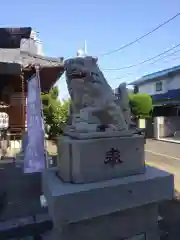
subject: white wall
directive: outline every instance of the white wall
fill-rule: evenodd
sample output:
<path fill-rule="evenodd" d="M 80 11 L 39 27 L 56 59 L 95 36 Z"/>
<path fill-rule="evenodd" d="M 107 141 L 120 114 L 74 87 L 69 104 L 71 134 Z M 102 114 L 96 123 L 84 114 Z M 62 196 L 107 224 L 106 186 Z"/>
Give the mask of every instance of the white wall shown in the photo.
<path fill-rule="evenodd" d="M 179 89 L 180 87 L 180 74 L 179 74 L 175 76 L 167 79 L 166 83 L 167 85 L 167 89 L 170 90 L 175 89 Z"/>
<path fill-rule="evenodd" d="M 141 86 L 139 86 L 139 93 L 148 93 L 149 95 L 153 95 L 165 93 L 169 90 L 178 89 L 180 89 L 180 74 L 177 75 L 172 77 L 167 77 L 161 80 L 155 81 L 156 82 L 151 82 L 144 84 Z M 163 82 L 162 83 L 162 91 L 156 91 L 156 83 L 159 81 Z"/>
<path fill-rule="evenodd" d="M 156 92 L 156 82 L 152 82 L 145 84 L 143 84 L 143 85 L 139 87 L 139 93 L 148 93 L 150 95 L 161 94 L 166 92 L 167 90 L 167 86 L 165 85 L 167 85 L 165 80 L 162 80 L 162 91 L 160 91 Z"/>

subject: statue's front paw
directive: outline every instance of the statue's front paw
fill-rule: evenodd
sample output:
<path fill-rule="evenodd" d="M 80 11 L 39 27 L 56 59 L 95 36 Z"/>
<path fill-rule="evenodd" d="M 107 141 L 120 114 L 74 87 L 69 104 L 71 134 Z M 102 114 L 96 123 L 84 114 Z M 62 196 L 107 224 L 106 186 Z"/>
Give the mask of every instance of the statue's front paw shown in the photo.
<path fill-rule="evenodd" d="M 109 124 L 108 126 L 111 130 L 116 131 L 118 130 L 118 127 L 117 126 L 113 124 Z"/>

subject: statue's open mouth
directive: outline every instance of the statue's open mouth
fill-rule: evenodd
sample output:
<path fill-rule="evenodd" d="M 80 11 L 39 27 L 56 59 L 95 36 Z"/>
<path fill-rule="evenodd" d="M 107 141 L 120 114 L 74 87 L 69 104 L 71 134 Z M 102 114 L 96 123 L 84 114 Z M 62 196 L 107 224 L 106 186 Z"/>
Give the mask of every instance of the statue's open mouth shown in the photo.
<path fill-rule="evenodd" d="M 67 74 L 70 78 L 75 79 L 79 79 L 77 78 L 81 79 L 86 77 L 86 73 L 82 71 L 77 71 L 76 69 L 72 69 L 69 71 L 67 71 Z"/>
<path fill-rule="evenodd" d="M 79 73 L 75 72 L 72 72 L 71 74 L 71 78 L 74 79 L 81 78 L 85 78 L 86 76 L 86 74 L 82 72 L 77 72 Z"/>

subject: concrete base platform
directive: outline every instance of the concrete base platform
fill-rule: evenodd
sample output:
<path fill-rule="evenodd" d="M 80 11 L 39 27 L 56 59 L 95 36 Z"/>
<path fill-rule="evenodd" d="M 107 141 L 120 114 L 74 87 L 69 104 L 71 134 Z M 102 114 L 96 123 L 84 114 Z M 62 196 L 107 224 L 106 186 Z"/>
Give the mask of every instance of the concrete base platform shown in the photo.
<path fill-rule="evenodd" d="M 43 191 L 48 203 L 49 213 L 53 220 L 54 227 L 59 236 L 64 240 L 78 239 L 104 239 L 124 239 L 134 237 L 133 235 L 142 233 L 150 234 L 148 240 L 154 240 L 158 239 L 157 230 L 157 212 L 154 210 L 155 206 L 159 201 L 172 199 L 174 194 L 173 187 L 174 185 L 173 176 L 168 173 L 148 166 L 145 174 L 116 179 L 94 183 L 82 184 L 63 183 L 56 175 L 56 171 L 54 170 L 45 171 L 43 174 Z M 152 211 L 153 214 L 152 219 L 153 224 L 149 223 L 149 219 Z M 117 230 L 113 231 L 113 226 L 116 226 Z M 91 238 L 86 234 L 91 232 Z M 139 224 L 143 226 L 143 228 L 138 228 Z M 116 217 L 111 217 L 111 214 L 115 214 Z M 92 237 L 93 232 L 97 234 L 96 238 L 94 234 Z M 112 229 L 112 235 L 107 235 L 111 233 L 110 229 Z M 147 230 L 147 226 L 149 226 L 149 233 Z M 74 236 L 71 232 L 74 232 Z"/>
<path fill-rule="evenodd" d="M 65 225 L 60 229 L 54 229 L 51 236 L 49 236 L 49 239 L 60 240 L 58 239 L 67 240 L 110 240 L 114 239 L 128 240 L 159 240 L 159 234 L 157 222 L 157 204 L 151 204 L 141 207 L 135 208 L 99 217 L 83 221 L 77 223 L 73 223 Z"/>

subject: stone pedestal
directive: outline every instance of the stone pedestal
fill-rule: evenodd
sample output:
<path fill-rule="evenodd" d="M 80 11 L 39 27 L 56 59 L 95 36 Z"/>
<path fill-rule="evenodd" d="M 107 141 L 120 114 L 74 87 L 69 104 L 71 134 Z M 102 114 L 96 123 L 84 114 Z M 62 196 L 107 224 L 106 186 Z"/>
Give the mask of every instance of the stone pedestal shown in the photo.
<path fill-rule="evenodd" d="M 143 136 L 139 135 L 134 135 L 130 137 L 128 136 L 119 136 L 90 139 L 74 139 L 68 136 L 58 138 L 58 174 L 65 182 L 82 183 L 101 181 L 106 180 L 114 178 L 128 176 L 136 174 L 141 174 L 145 172 L 144 151 L 144 145 L 145 141 Z"/>
<path fill-rule="evenodd" d="M 53 220 L 54 226 L 53 239 L 69 240 L 84 239 L 106 240 L 117 239 L 141 240 L 145 239 L 152 240 L 158 240 L 159 236 L 157 226 L 158 213 L 157 212 L 157 205 L 159 201 L 172 199 L 174 193 L 173 190 L 173 176 L 163 171 L 148 166 L 143 174 L 91 183 L 79 184 L 66 183 L 60 180 L 57 176 L 57 170 L 46 170 L 43 174 L 43 191 L 48 203 L 49 213 Z"/>

